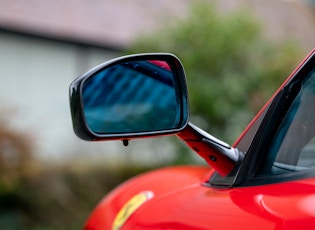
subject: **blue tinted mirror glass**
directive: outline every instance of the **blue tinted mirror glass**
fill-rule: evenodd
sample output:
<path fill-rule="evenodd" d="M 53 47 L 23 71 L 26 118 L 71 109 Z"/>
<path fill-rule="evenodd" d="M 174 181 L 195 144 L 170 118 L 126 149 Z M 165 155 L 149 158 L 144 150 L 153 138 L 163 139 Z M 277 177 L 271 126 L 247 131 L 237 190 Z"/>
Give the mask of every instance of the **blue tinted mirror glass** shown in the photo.
<path fill-rule="evenodd" d="M 137 61 L 125 62 L 109 66 L 101 70 L 89 78 L 84 84 L 82 88 L 83 109 L 86 123 L 89 129 L 95 133 L 104 134 L 116 134 L 159 131 L 168 130 L 176 128 L 180 121 L 180 108 L 174 83 L 174 77 L 170 67 L 166 61 L 146 60 L 144 61 Z"/>

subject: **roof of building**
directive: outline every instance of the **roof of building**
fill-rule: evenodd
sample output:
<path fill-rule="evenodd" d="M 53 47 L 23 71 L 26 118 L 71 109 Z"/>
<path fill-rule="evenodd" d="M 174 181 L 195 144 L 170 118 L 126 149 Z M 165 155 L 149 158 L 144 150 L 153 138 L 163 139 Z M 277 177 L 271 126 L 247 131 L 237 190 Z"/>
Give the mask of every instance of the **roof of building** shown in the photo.
<path fill-rule="evenodd" d="M 187 15 L 191 1 L 187 0 L 156 0 L 152 1 L 144 0 L 92 0 L 88 1 L 82 0 L 47 0 L 43 1 L 37 0 L 0 0 L 0 29 L 13 31 L 59 39 L 79 42 L 108 47 L 125 47 L 140 34 L 149 32 L 163 26 L 175 17 L 181 17 Z M 315 16 L 314 11 L 301 0 L 236 0 L 232 1 L 228 0 L 221 0 L 217 2 L 221 9 L 233 9 L 237 7 L 244 6 L 250 7 L 255 13 L 265 26 L 267 33 L 271 38 L 280 40 L 284 37 L 291 37 L 300 41 L 304 48 L 309 49 L 315 47 Z"/>
<path fill-rule="evenodd" d="M 187 11 L 187 0 L 155 0 L 154 2 L 145 0 L 92 0 L 88 1 L 82 0 L 47 0 L 43 1 L 37 0 L 30 0 L 26 1 L 20 0 L 0 0 L 0 28 L 8 30 L 27 33 L 60 39 L 70 40 L 89 43 L 102 46 L 110 46 L 123 47 L 129 44 L 131 40 L 140 33 L 144 33 L 158 27 L 160 23 L 168 15 L 181 15 Z"/>

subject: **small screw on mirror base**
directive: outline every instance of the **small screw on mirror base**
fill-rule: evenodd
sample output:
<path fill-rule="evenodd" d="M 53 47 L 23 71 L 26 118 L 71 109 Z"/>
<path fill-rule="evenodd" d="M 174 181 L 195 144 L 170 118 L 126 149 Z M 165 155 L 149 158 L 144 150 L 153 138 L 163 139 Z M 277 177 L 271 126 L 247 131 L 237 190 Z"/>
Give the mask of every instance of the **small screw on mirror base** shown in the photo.
<path fill-rule="evenodd" d="M 129 140 L 125 139 L 123 140 L 121 141 L 123 141 L 123 145 L 126 146 L 130 145 L 129 144 Z"/>

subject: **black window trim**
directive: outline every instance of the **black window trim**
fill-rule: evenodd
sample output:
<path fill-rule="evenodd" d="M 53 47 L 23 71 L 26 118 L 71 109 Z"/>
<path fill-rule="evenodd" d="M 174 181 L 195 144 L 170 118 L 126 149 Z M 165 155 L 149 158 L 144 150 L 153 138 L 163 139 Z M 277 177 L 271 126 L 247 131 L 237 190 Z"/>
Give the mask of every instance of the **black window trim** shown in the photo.
<path fill-rule="evenodd" d="M 310 169 L 303 171 L 276 175 L 256 176 L 256 172 L 259 166 L 263 163 L 266 158 L 266 153 L 270 146 L 270 143 L 277 131 L 281 123 L 281 122 L 300 90 L 302 80 L 307 77 L 311 70 L 315 68 L 315 52 L 313 52 L 300 66 L 293 74 L 289 81 L 285 84 L 272 101 L 259 127 L 247 152 L 242 163 L 236 171 L 235 173 L 225 178 L 221 178 L 216 173 L 209 179 L 209 185 L 213 186 L 234 187 L 255 186 L 260 185 L 277 183 L 312 177 L 315 177 L 315 169 Z"/>

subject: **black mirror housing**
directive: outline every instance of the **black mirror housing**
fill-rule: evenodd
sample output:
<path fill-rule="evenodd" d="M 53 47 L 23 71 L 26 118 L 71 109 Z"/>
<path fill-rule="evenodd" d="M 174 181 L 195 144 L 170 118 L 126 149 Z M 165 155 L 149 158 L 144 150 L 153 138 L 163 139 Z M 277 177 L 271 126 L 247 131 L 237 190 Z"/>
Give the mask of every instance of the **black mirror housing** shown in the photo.
<path fill-rule="evenodd" d="M 175 134 L 208 163 L 212 167 L 223 176 L 227 175 L 242 162 L 244 154 L 236 149 L 220 141 L 188 122 L 189 118 L 189 112 L 188 93 L 184 69 L 178 58 L 172 54 L 162 53 L 153 53 L 149 54 L 140 54 L 121 57 L 102 64 L 85 73 L 73 81 L 70 86 L 70 106 L 74 131 L 79 138 L 89 141 L 114 140 L 123 140 L 126 146 L 129 139 Z"/>
<path fill-rule="evenodd" d="M 101 140 L 126 140 L 134 138 L 176 134 L 183 130 L 187 126 L 189 115 L 188 94 L 185 74 L 183 66 L 177 57 L 171 54 L 163 53 L 153 53 L 149 54 L 140 54 L 121 57 L 102 64 L 85 73 L 73 81 L 70 86 L 70 106 L 74 131 L 79 138 L 90 141 Z"/>

